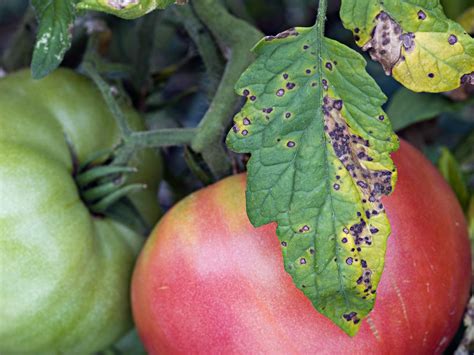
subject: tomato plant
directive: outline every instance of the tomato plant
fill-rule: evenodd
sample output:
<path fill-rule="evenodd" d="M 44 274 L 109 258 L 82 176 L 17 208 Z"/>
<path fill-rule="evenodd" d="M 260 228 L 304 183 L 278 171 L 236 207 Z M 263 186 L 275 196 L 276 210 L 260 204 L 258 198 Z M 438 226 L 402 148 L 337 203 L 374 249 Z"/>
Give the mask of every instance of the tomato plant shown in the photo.
<path fill-rule="evenodd" d="M 140 249 L 143 239 L 137 231 L 102 214 L 93 213 L 90 209 L 100 207 L 100 201 L 94 198 L 94 186 L 80 185 L 79 181 L 95 182 L 90 179 L 92 170 L 87 168 L 87 161 L 93 166 L 101 165 L 101 156 L 89 160 L 95 152 L 111 149 L 120 139 L 118 128 L 94 85 L 84 77 L 67 70 L 59 70 L 42 81 L 33 81 L 28 71 L 19 72 L 0 80 L 0 99 L 1 113 L 0 150 L 2 154 L 0 166 L 0 180 L 2 203 L 0 209 L 0 277 L 2 285 L 0 292 L 0 353 L 89 353 L 103 349 L 122 335 L 132 326 L 128 293 L 128 283 L 136 255 Z M 159 156 L 150 151 L 142 151 L 130 161 L 140 170 L 130 181 L 149 184 L 148 192 L 139 191 L 130 196 L 130 205 L 137 209 L 147 225 L 152 224 L 159 218 L 160 211 L 154 197 L 161 174 L 161 162 Z M 128 120 L 136 128 L 142 127 L 137 115 L 127 109 Z M 86 167 L 84 174 L 74 177 L 82 165 Z"/>
<path fill-rule="evenodd" d="M 165 353 L 215 352 L 236 353 L 256 352 L 267 353 L 409 353 L 430 354 L 443 352 L 457 328 L 469 293 L 470 252 L 464 217 L 457 200 L 435 168 L 412 145 L 402 142 L 401 148 L 394 156 L 400 175 L 396 191 L 389 197 L 384 198 L 384 204 L 392 224 L 392 234 L 389 239 L 385 270 L 379 287 L 370 291 L 377 294 L 376 307 L 355 337 L 349 338 L 326 318 L 314 311 L 311 304 L 294 285 L 282 266 L 280 245 L 274 237 L 275 225 L 268 225 L 255 229 L 249 222 L 245 212 L 245 179 L 243 175 L 231 177 L 189 196 L 169 211 L 153 232 L 140 257 L 133 277 L 132 292 L 133 311 L 139 332 L 150 354 Z"/>

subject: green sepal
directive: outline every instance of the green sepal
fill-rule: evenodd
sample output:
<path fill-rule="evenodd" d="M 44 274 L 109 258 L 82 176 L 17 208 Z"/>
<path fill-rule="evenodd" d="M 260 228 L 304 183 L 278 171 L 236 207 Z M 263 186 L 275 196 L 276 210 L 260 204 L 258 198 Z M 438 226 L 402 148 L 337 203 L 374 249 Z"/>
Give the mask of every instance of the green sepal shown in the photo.
<path fill-rule="evenodd" d="M 316 27 L 291 29 L 276 36 L 265 37 L 253 48 L 258 58 L 243 74 L 236 86 L 237 93 L 247 98 L 246 104 L 234 119 L 235 124 L 227 138 L 229 148 L 240 153 L 252 153 L 248 164 L 247 197 L 247 213 L 252 224 L 258 226 L 277 221 L 277 232 L 282 248 L 285 267 L 296 285 L 311 301 L 316 309 L 336 323 L 341 329 L 351 336 L 357 334 L 362 319 L 373 309 L 378 284 L 383 270 L 387 237 L 390 233 L 390 226 L 380 198 L 392 191 L 398 175 L 389 154 L 398 148 L 398 138 L 393 132 L 388 118 L 382 109 L 386 97 L 365 70 L 366 62 L 359 54 L 336 41 L 321 37 Z"/>
<path fill-rule="evenodd" d="M 341 17 L 346 28 L 352 31 L 357 44 L 369 53 L 373 59 L 381 63 L 387 75 L 391 75 L 406 87 L 413 91 L 420 92 L 441 92 L 453 90 L 466 83 L 474 83 L 474 39 L 467 34 L 461 25 L 447 18 L 438 0 L 364 0 L 342 0 Z"/>

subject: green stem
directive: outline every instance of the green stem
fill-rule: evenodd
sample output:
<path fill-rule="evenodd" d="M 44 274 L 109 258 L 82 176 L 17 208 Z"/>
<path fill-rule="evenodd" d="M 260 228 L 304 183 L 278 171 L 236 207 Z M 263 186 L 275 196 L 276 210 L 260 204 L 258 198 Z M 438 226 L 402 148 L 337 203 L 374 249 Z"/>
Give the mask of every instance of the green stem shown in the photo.
<path fill-rule="evenodd" d="M 178 128 L 174 129 L 162 129 L 150 131 L 138 132 L 134 132 L 126 141 L 127 144 L 133 144 L 134 147 L 139 148 L 155 148 L 190 144 L 192 140 L 196 135 L 198 129 L 190 128 Z"/>
<path fill-rule="evenodd" d="M 327 5 L 327 0 L 320 0 L 319 2 L 317 19 L 316 28 L 317 31 L 320 38 L 323 39 L 325 31 L 325 26 L 327 9 L 328 3 Z"/>
<path fill-rule="evenodd" d="M 121 132 L 121 136 L 124 138 L 128 137 L 132 132 L 129 125 L 124 113 L 119 106 L 112 93 L 110 86 L 102 78 L 91 62 L 86 61 L 82 64 L 82 68 L 87 75 L 91 78 L 99 89 L 107 105 L 116 119 L 119 128 Z"/>
<path fill-rule="evenodd" d="M 218 48 L 211 35 L 199 19 L 191 6 L 173 6 L 174 12 L 177 17 L 178 17 L 196 46 L 203 61 L 209 78 L 208 90 L 208 94 L 211 98 L 217 90 L 221 76 L 224 70 L 224 60 Z"/>
<path fill-rule="evenodd" d="M 140 149 L 153 148 L 157 148 L 184 145 L 190 145 L 197 132 L 197 129 L 191 128 L 173 128 L 169 129 L 161 129 L 149 131 L 134 132 L 124 140 L 123 144 L 117 149 L 114 160 L 114 165 L 120 165 L 127 164 L 134 152 Z"/>
<path fill-rule="evenodd" d="M 234 92 L 234 86 L 241 74 L 251 63 L 255 58 L 250 51 L 254 44 L 263 36 L 261 32 L 246 22 L 236 18 L 229 13 L 219 0 L 194 0 L 192 3 L 198 16 L 209 29 L 215 37 L 229 53 L 229 59 L 216 94 L 209 108 L 199 126 L 199 131 L 192 143 L 193 150 L 201 154 L 212 172 L 216 177 L 220 177 L 228 173 L 231 169 L 231 164 L 222 143 L 224 133 L 230 122 L 236 107 L 240 99 Z"/>

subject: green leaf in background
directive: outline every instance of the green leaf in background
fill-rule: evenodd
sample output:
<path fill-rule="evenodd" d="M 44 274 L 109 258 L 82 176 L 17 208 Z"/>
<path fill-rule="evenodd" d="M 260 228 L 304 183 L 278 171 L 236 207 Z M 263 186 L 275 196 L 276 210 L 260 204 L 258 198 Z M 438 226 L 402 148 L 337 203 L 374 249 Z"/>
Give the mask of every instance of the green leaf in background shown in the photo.
<path fill-rule="evenodd" d="M 102 11 L 126 19 L 133 19 L 141 17 L 154 10 L 159 9 L 163 9 L 176 2 L 176 0 L 81 0 L 77 5 L 77 9 L 85 10 Z"/>
<path fill-rule="evenodd" d="M 393 96 L 387 109 L 387 113 L 391 120 L 393 128 L 396 132 L 413 124 L 434 118 L 443 113 L 454 112 L 460 111 L 467 105 L 464 103 L 454 102 L 439 94 L 415 93 L 405 88 L 400 88 Z"/>
<path fill-rule="evenodd" d="M 74 1 L 68 0 L 31 0 L 39 22 L 39 26 L 36 44 L 34 49 L 31 67 L 32 71 L 32 75 L 36 80 L 44 77 L 59 66 L 63 59 L 65 53 L 69 48 L 71 44 L 71 29 L 75 16 Z"/>
<path fill-rule="evenodd" d="M 462 207 L 466 211 L 468 207 L 470 196 L 467 185 L 459 164 L 458 163 L 455 158 L 447 148 L 442 148 L 440 158 L 438 162 L 438 167 L 441 173 L 445 179 L 449 184 L 455 193 Z"/>
<path fill-rule="evenodd" d="M 466 10 L 458 19 L 459 22 L 468 33 L 474 33 L 474 6 Z"/>
<path fill-rule="evenodd" d="M 357 334 L 362 319 L 373 309 L 378 284 L 383 270 L 387 237 L 390 233 L 390 226 L 380 199 L 392 191 L 397 175 L 389 153 L 398 148 L 398 139 L 393 133 L 388 119 L 381 107 L 387 98 L 365 70 L 366 62 L 359 54 L 338 42 L 322 37 L 317 25 L 311 28 L 296 28 L 261 40 L 254 49 L 258 58 L 243 74 L 236 86 L 237 92 L 247 98 L 246 106 L 234 117 L 235 125 L 227 137 L 227 145 L 236 152 L 253 154 L 248 164 L 247 211 L 250 221 L 256 226 L 276 221 L 278 225 L 277 233 L 282 246 L 285 268 L 291 275 L 296 285 L 310 299 L 317 310 L 328 317 L 349 335 Z"/>
<path fill-rule="evenodd" d="M 369 53 L 374 60 L 381 63 L 387 75 L 391 75 L 406 87 L 414 91 L 441 92 L 457 89 L 461 84 L 474 82 L 474 39 L 469 36 L 459 24 L 447 18 L 438 0 L 364 0 L 342 0 L 341 17 L 345 27 L 353 31 L 357 44 Z"/>
<path fill-rule="evenodd" d="M 444 10 L 444 11 L 448 17 L 455 20 L 470 6 L 472 6 L 472 0 L 441 0 L 441 4 Z"/>

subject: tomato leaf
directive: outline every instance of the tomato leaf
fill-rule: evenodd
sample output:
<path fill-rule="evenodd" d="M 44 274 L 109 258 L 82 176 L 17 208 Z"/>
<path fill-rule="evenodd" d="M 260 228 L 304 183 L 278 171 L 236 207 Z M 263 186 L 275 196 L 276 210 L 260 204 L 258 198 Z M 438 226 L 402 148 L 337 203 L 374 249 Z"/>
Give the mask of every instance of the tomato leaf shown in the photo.
<path fill-rule="evenodd" d="M 474 6 L 473 6 L 469 8 L 458 18 L 458 21 L 465 30 L 470 33 L 474 33 Z"/>
<path fill-rule="evenodd" d="M 33 78 L 38 79 L 45 77 L 52 71 L 58 67 L 62 61 L 65 53 L 69 48 L 71 44 L 71 34 L 70 30 L 73 24 L 75 17 L 74 1 L 54 0 L 32 0 L 32 4 L 38 19 L 39 25 L 36 44 L 34 50 L 31 66 Z"/>
<path fill-rule="evenodd" d="M 466 102 L 453 102 L 441 94 L 423 93 L 415 93 L 407 89 L 402 87 L 393 96 L 387 109 L 387 112 L 390 118 L 394 130 L 398 131 L 416 123 L 432 119 L 444 113 L 448 113 L 459 112 L 466 108 Z M 470 99 L 468 103 L 474 104 L 474 99 Z"/>
<path fill-rule="evenodd" d="M 459 24 L 447 18 L 438 0 L 368 0 L 364 1 L 348 0 L 342 0 L 341 17 L 345 27 L 353 31 L 357 44 L 369 53 L 374 60 L 381 63 L 387 75 L 391 75 L 406 87 L 413 91 L 440 92 L 456 89 L 462 84 L 469 83 L 474 83 L 474 39 L 469 36 Z"/>
<path fill-rule="evenodd" d="M 134 19 L 143 16 L 152 11 L 158 9 L 163 9 L 176 2 L 176 0 L 82 0 L 78 3 L 77 8 L 83 10 L 92 10 L 105 12 L 126 19 Z"/>
<path fill-rule="evenodd" d="M 311 28 L 295 28 L 262 40 L 253 48 L 258 58 L 243 74 L 236 86 L 237 93 L 247 97 L 246 105 L 234 118 L 235 125 L 227 137 L 227 145 L 236 152 L 253 154 L 248 164 L 247 213 L 252 224 L 259 226 L 274 221 L 278 223 L 277 233 L 282 246 L 285 268 L 291 275 L 295 283 L 312 302 L 317 310 L 331 319 L 349 335 L 355 335 L 360 326 L 360 321 L 373 309 L 376 290 L 383 269 L 386 241 L 391 229 L 380 198 L 392 191 L 397 175 L 389 153 L 398 148 L 398 138 L 394 135 L 389 121 L 381 107 L 387 98 L 365 70 L 366 62 L 359 54 L 338 42 L 322 37 L 315 25 Z"/>
<path fill-rule="evenodd" d="M 455 193 L 462 207 L 466 211 L 468 207 L 470 196 L 468 188 L 463 173 L 459 164 L 456 159 L 453 155 L 447 148 L 443 147 L 441 150 L 441 154 L 440 158 L 438 162 L 438 168 L 445 179 L 449 184 Z"/>

